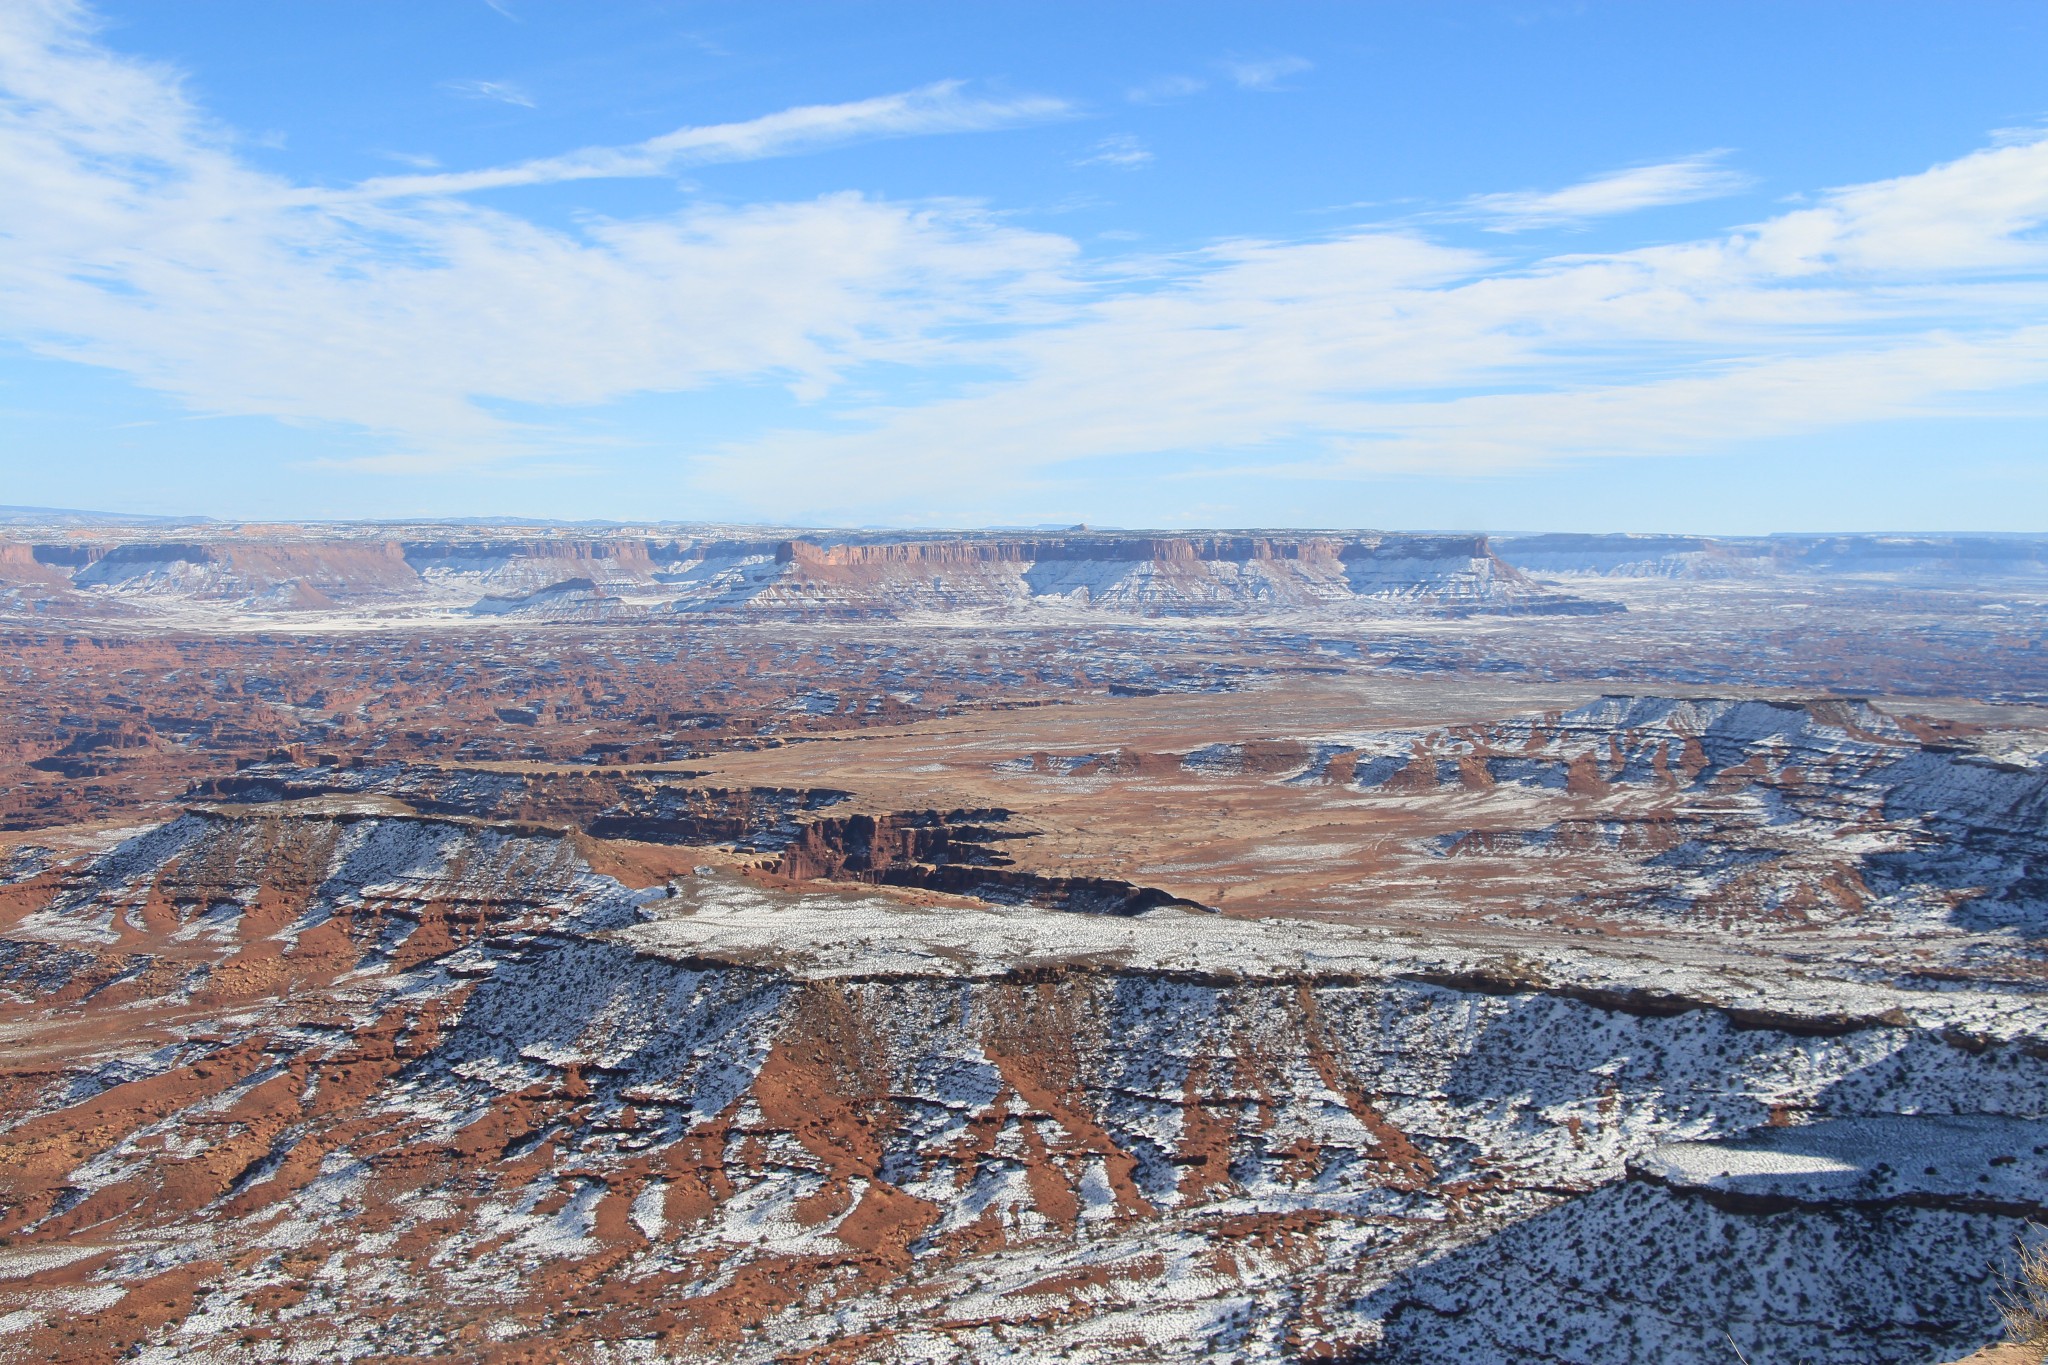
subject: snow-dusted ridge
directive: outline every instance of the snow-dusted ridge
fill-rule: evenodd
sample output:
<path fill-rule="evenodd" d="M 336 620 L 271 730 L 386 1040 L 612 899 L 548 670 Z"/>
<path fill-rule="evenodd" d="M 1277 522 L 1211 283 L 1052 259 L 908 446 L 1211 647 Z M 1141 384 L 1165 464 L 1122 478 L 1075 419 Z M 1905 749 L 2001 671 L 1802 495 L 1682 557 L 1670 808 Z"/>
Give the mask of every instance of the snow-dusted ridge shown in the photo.
<path fill-rule="evenodd" d="M 724 870 L 706 869 L 640 907 L 646 922 L 611 931 L 606 937 L 663 959 L 762 970 L 804 981 L 917 979 L 994 980 L 1063 970 L 1245 984 L 1410 979 L 1486 993 L 1537 993 L 1591 1000 L 1624 1012 L 1666 1015 L 1697 1009 L 1717 1011 L 1746 1026 L 1805 1033 L 1916 1027 L 1963 1032 L 1976 1041 L 2035 1037 L 2044 1023 L 2038 995 L 1999 989 L 1913 990 L 1831 975 L 1769 959 L 1646 944 L 1602 951 L 1508 940 L 1467 932 L 1455 936 L 1291 919 L 1241 919 L 1167 907 L 1128 917 L 1082 915 L 1021 905 L 920 907 L 877 891 L 787 891 L 754 885 Z"/>

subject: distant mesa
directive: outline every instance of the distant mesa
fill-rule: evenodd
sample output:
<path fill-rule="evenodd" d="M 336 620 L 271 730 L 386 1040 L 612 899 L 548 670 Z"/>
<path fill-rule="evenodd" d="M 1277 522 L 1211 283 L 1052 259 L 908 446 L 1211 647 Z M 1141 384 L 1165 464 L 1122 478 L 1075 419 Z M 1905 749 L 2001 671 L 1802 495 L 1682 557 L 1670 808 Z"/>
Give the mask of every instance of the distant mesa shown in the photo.
<path fill-rule="evenodd" d="M 1785 535 L 1740 538 L 1624 533 L 1616 534 L 1544 534 L 1495 539 L 1494 552 L 1521 569 L 1537 575 L 1693 579 L 1755 577 L 1808 573 L 1855 576 L 1904 576 L 1942 578 L 2048 574 L 2048 536 L 1895 534 Z"/>
<path fill-rule="evenodd" d="M 1628 534 L 1485 535 L 1267 531 L 1162 533 L 1088 531 L 905 533 L 772 530 L 750 527 L 636 529 L 524 524 L 167 525 L 84 514 L 0 510 L 0 614 L 43 620 L 210 621 L 335 614 L 345 617 L 600 623 L 728 615 L 757 619 L 900 619 L 965 614 L 1044 621 L 1069 616 L 1265 618 L 1600 614 L 1624 609 L 1589 587 L 1591 580 L 1760 578 L 1810 575 L 1924 582 L 2048 575 L 2048 536 L 1814 535 L 1742 538 Z"/>
<path fill-rule="evenodd" d="M 1167 617 L 1353 614 L 1586 613 L 1615 608 L 1541 586 L 1495 555 L 1484 536 L 1357 533 L 962 533 L 915 536 L 846 533 L 655 535 L 494 527 L 469 531 L 441 524 L 431 537 L 394 534 L 389 527 L 230 528 L 163 539 L 138 528 L 65 529 L 61 536 L 14 530 L 0 538 L 0 580 L 38 595 L 36 611 L 159 614 L 193 610 L 260 615 L 312 612 L 596 622 L 708 614 L 801 619 L 892 619 L 934 613 L 1076 613 Z"/>
<path fill-rule="evenodd" d="M 486 594 L 466 609 L 470 614 L 479 616 L 571 614 L 580 618 L 600 612 L 606 599 L 603 589 L 591 577 L 572 577 L 525 592 L 502 594 Z"/>
<path fill-rule="evenodd" d="M 7 505 L 0 505 L 0 526 L 52 527 L 57 526 L 176 526 L 213 524 L 213 519 L 208 517 L 131 514 L 71 509 Z"/>

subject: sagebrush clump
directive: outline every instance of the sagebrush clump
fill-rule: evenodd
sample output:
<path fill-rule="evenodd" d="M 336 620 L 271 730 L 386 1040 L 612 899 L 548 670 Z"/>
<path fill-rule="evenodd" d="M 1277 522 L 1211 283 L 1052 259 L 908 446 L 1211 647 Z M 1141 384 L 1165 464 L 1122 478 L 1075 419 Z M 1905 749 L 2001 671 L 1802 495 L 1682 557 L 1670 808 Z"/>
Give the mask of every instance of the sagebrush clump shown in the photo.
<path fill-rule="evenodd" d="M 2042 1353 L 2048 1360 L 2048 1242 L 2030 1244 L 2023 1242 L 2017 1247 L 2017 1265 L 2009 1277 L 2007 1287 L 1999 1296 L 1999 1307 L 2008 1336 L 2013 1342 Z"/>

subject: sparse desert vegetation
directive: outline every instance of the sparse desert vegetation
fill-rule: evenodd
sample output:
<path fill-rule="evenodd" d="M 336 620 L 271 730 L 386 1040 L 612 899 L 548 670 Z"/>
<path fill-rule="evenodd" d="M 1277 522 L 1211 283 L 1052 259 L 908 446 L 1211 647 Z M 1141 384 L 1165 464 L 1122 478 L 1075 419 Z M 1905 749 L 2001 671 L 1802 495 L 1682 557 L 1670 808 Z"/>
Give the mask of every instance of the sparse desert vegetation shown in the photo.
<path fill-rule="evenodd" d="M 2015 1345 L 2033 1353 L 2035 1360 L 2048 1359 L 2048 1241 L 2021 1240 L 2015 1247 L 2013 1265 L 2008 1273 L 2006 1286 L 1999 1295 L 1999 1309 L 2009 1340 Z"/>

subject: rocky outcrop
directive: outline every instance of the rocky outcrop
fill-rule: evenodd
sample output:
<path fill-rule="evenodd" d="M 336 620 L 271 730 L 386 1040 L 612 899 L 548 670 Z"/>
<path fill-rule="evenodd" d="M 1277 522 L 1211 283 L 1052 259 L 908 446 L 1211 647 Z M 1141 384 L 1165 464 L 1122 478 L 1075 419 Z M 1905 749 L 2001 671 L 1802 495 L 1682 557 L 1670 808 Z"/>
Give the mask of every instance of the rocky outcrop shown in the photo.
<path fill-rule="evenodd" d="M 1047 874 L 1017 869 L 996 846 L 1001 840 L 1027 837 L 1001 828 L 1011 813 L 998 809 L 928 811 L 822 818 L 805 824 L 774 864 L 774 872 L 794 880 L 832 880 L 933 890 L 1002 904 L 1029 905 L 1079 913 L 1130 916 L 1167 905 L 1199 910 L 1205 907 L 1162 890 L 1112 878 Z"/>
<path fill-rule="evenodd" d="M 24 582 L 48 585 L 60 584 L 66 581 L 66 576 L 62 570 L 43 559 L 38 552 L 42 548 L 23 543 L 0 541 L 0 582 Z"/>
<path fill-rule="evenodd" d="M 997 827 L 1009 820 L 1009 812 L 998 809 L 906 812 L 877 815 L 830 816 L 808 822 L 784 849 L 775 870 L 794 879 L 834 878 L 885 883 L 891 875 L 941 864 L 977 867 L 1000 867 L 1011 863 L 997 848 L 1002 839 L 1019 837 Z"/>
<path fill-rule="evenodd" d="M 344 797 L 382 796 L 412 811 L 576 832 L 596 838 L 668 845 L 718 846 L 729 852 L 776 855 L 761 866 L 775 877 L 794 882 L 819 880 L 925 889 L 999 902 L 1099 914 L 1132 915 L 1165 905 L 1204 908 L 1172 893 L 1114 878 L 1059 875 L 1013 868 L 1001 845 L 1031 836 L 1005 827 L 1012 813 L 998 808 L 840 815 L 827 813 L 851 794 L 833 789 L 724 788 L 693 785 L 688 774 L 522 774 L 394 765 L 303 766 L 286 757 L 193 785 L 188 795 L 243 806 Z"/>
<path fill-rule="evenodd" d="M 695 786 L 688 771 L 631 775 L 609 772 L 524 773 L 400 764 L 301 764 L 285 753 L 276 760 L 246 765 L 235 773 L 193 784 L 188 796 L 242 806 L 337 797 L 382 797 L 419 813 L 582 832 L 601 839 L 623 839 L 671 845 L 722 845 L 744 852 L 782 851 L 807 836 L 820 812 L 848 799 L 849 793 L 833 789 L 729 788 Z"/>
<path fill-rule="evenodd" d="M 1713 925 L 1726 933 L 1884 934 L 1933 954 L 1942 935 L 2002 934 L 2015 955 L 2005 969 L 2035 975 L 2032 945 L 2048 931 L 2048 770 L 1987 757 L 1859 700 L 1834 698 L 1805 701 L 1612 696 L 1580 708 L 1491 724 L 1205 747 L 1182 759 L 1189 773 L 1262 773 L 1281 783 L 1342 786 L 1392 801 L 1430 801 L 1494 813 L 1496 792 L 1526 792 L 1524 812 L 1552 811 L 1554 818 L 1524 823 L 1499 820 L 1429 836 L 1423 846 L 1434 858 L 1475 867 L 1601 862 L 1627 872 L 1608 885 L 1586 876 L 1574 901 L 1589 918 Z M 1990 950 L 1979 940 L 1964 952 L 1974 958 Z"/>
<path fill-rule="evenodd" d="M 281 610 L 319 610 L 350 603 L 384 601 L 412 596 L 417 582 L 397 543 L 233 540 L 135 543 L 116 544 L 75 571 L 72 585 L 130 597 L 232 602 Z"/>
<path fill-rule="evenodd" d="M 1140 537 L 1089 535 L 1023 540 L 984 538 L 893 544 L 824 545 L 792 540 L 776 556 L 790 571 L 750 599 L 755 609 L 794 608 L 862 613 L 1004 608 L 1044 605 L 1168 615 L 1245 613 L 1249 611 L 1418 606 L 1455 610 L 1506 606 L 1540 597 L 1525 580 L 1493 558 L 1483 537 L 1321 536 L 1246 536 Z"/>
<path fill-rule="evenodd" d="M 469 614 L 481 617 L 518 617 L 529 620 L 560 620 L 582 622 L 596 622 L 632 614 L 623 602 L 605 592 L 591 578 L 568 578 L 524 593 L 508 594 L 487 594 L 467 608 Z"/>

